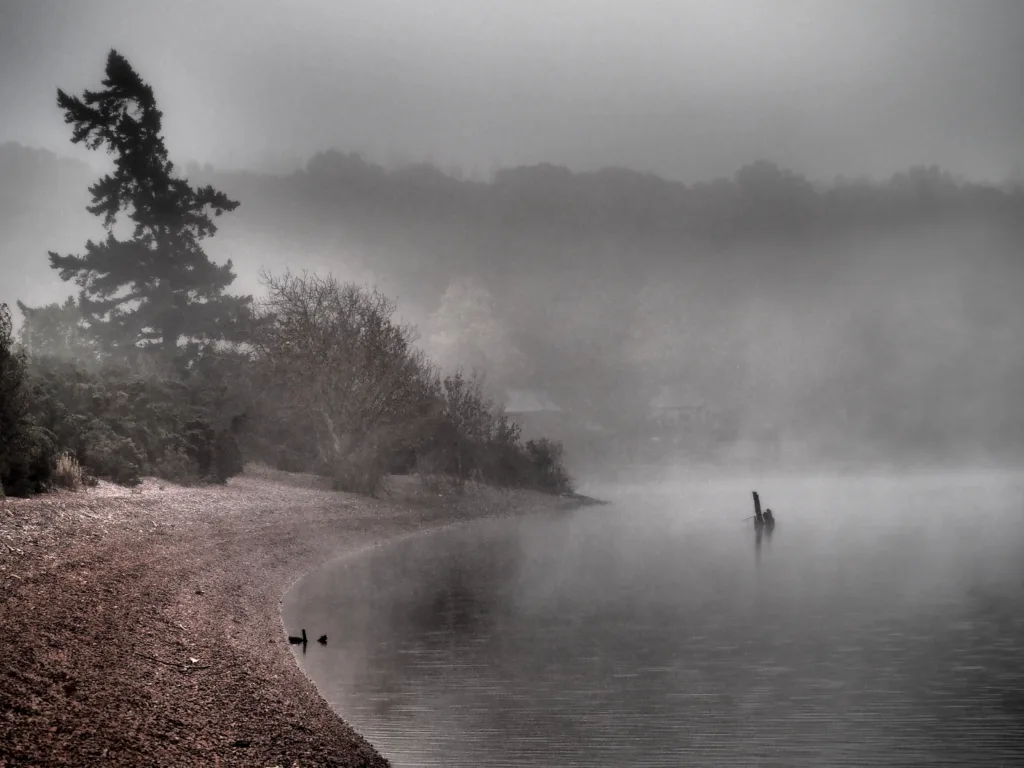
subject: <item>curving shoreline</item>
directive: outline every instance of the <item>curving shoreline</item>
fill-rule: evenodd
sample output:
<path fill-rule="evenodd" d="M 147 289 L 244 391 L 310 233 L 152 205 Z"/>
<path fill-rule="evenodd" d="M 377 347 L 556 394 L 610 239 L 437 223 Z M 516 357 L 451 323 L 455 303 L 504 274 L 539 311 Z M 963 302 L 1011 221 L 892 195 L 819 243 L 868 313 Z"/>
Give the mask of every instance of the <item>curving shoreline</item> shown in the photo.
<path fill-rule="evenodd" d="M 472 519 L 546 509 L 563 511 L 593 502 L 585 497 L 564 498 L 478 487 L 457 498 L 426 493 L 412 478 L 396 478 L 392 491 L 377 500 L 327 490 L 314 478 L 252 468 L 225 487 L 181 488 L 147 480 L 140 492 L 106 485 L 84 493 L 60 493 L 0 504 L 0 767 L 62 765 L 385 766 L 389 763 L 364 739 L 335 714 L 297 664 L 284 634 L 280 603 L 286 591 L 311 570 L 329 560 L 409 534 Z"/>

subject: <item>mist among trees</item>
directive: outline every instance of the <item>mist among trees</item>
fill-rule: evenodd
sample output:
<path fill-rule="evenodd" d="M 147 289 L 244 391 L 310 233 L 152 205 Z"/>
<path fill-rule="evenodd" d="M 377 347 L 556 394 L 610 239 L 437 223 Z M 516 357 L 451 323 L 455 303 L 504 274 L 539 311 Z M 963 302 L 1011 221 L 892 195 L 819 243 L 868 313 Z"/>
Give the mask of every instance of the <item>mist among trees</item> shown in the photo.
<path fill-rule="evenodd" d="M 471 178 L 426 164 L 385 167 L 353 153 L 326 150 L 290 175 L 238 173 L 187 163 L 180 179 L 161 144 L 147 178 L 166 184 L 168 205 L 206 217 L 205 194 L 242 205 L 217 220 L 219 232 L 190 224 L 171 237 L 192 237 L 191 259 L 210 251 L 210 290 L 176 307 L 157 295 L 159 285 L 188 287 L 187 263 L 149 282 L 53 303 L 57 290 L 22 303 L 21 342 L 32 355 L 92 361 L 115 353 L 87 329 L 89 314 L 145 300 L 148 316 L 124 314 L 118 323 L 147 329 L 137 345 L 162 344 L 161 322 L 180 325 L 179 368 L 203 354 L 255 354 L 256 345 L 236 346 L 266 303 L 247 304 L 246 295 L 274 297 L 261 275 L 282 284 L 336 274 L 335 294 L 352 291 L 379 306 L 403 333 L 409 351 L 441 365 L 420 387 L 437 393 L 445 377 L 460 367 L 479 370 L 478 391 L 497 413 L 506 404 L 526 437 L 555 436 L 567 444 L 569 462 L 583 468 L 636 461 L 941 461 L 1018 456 L 1024 444 L 1024 418 L 1017 402 L 1024 387 L 1024 317 L 1014 288 L 1024 280 L 1024 186 L 964 179 L 933 165 L 896 171 L 887 178 L 840 178 L 821 183 L 767 161 L 750 161 L 728 178 L 687 183 L 620 168 L 580 173 L 550 164 L 500 170 L 489 178 Z M 111 279 L 92 276 L 78 259 L 123 257 L 157 237 L 152 211 L 115 225 L 116 245 L 95 235 L 103 217 L 86 213 L 90 172 L 82 166 L 26 147 L 0 146 L 1 191 L 16 216 L 7 224 L 8 251 L 27 263 L 7 282 L 10 302 L 55 281 L 42 260 L 25 260 L 22 253 L 74 251 L 71 236 L 98 241 L 82 257 L 58 256 L 71 278 L 84 277 L 100 290 L 115 289 Z M 381 434 L 353 441 L 347 426 L 322 445 L 375 444 L 393 429 L 381 426 Z M 521 411 L 523 398 L 547 406 Z M 301 290 L 319 292 L 324 286 L 309 281 Z"/>
<path fill-rule="evenodd" d="M 240 205 L 210 185 L 195 187 L 176 175 L 163 142 L 161 118 L 153 92 L 121 55 L 110 52 L 102 91 L 86 91 L 80 99 L 58 91 L 58 102 L 76 142 L 111 153 L 116 168 L 91 186 L 89 213 L 101 218 L 107 237 L 86 242 L 84 255 L 50 254 L 51 268 L 80 287 L 77 298 L 39 308 L 18 303 L 24 316 L 17 348 L 8 306 L 0 304 L 0 378 L 4 395 L 0 418 L 4 439 L 0 470 L 4 491 L 20 495 L 45 489 L 53 482 L 73 486 L 94 476 L 132 484 L 147 472 L 178 481 L 224 480 L 241 471 L 245 459 L 265 460 L 285 469 L 316 472 L 332 478 L 337 488 L 374 494 L 388 473 L 417 471 L 432 486 L 476 480 L 560 492 L 572 490 L 556 443 L 520 440 L 518 429 L 485 397 L 479 382 L 458 370 L 442 374 L 415 345 L 414 329 L 393 319 L 395 305 L 381 293 L 318 275 L 265 274 L 266 295 L 258 302 L 226 292 L 235 278 L 231 263 L 216 265 L 200 245 L 217 231 L 210 216 L 233 211 Z M 128 221 L 126 234 L 116 233 L 122 216 Z"/>

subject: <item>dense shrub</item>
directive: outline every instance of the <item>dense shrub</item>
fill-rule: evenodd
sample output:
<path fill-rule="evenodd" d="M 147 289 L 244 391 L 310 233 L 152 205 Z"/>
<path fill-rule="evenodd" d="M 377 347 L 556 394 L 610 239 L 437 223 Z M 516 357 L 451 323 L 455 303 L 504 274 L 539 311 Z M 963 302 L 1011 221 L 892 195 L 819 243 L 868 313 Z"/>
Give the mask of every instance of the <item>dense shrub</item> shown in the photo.
<path fill-rule="evenodd" d="M 153 465 L 151 474 L 181 485 L 192 485 L 200 480 L 196 464 L 188 454 L 182 448 L 170 447 Z"/>
<path fill-rule="evenodd" d="M 3 460 L 3 490 L 6 495 L 15 496 L 25 496 L 46 490 L 49 486 L 56 462 L 57 444 L 46 430 L 27 424 L 17 437 L 5 446 L 5 456 Z"/>
<path fill-rule="evenodd" d="M 138 446 L 129 438 L 116 433 L 113 426 L 104 422 L 90 421 L 88 430 L 81 436 L 83 462 L 94 475 L 120 484 L 129 485 L 138 484 L 147 467 L 144 457 Z"/>
<path fill-rule="evenodd" d="M 327 278 L 286 274 L 282 277 L 264 276 L 269 292 L 254 316 L 247 364 L 234 378 L 251 407 L 254 425 L 247 435 L 250 456 L 287 470 L 309 470 L 332 478 L 335 488 L 373 494 L 390 472 L 417 472 L 430 487 L 461 487 L 470 479 L 509 486 L 527 486 L 558 493 L 570 486 L 559 448 L 547 443 L 533 449 L 521 443 L 518 428 L 485 397 L 481 380 L 460 371 L 444 376 L 414 346 L 415 330 L 394 321 L 395 305 L 380 293 Z"/>
<path fill-rule="evenodd" d="M 563 464 L 563 447 L 559 442 L 543 438 L 536 440 L 530 440 L 525 444 L 526 454 L 529 459 L 529 469 L 532 475 L 528 484 L 541 489 L 555 493 L 565 493 L 572 492 L 573 488 L 572 483 Z"/>
<path fill-rule="evenodd" d="M 216 390 L 206 376 L 196 373 L 185 376 L 140 375 L 137 371 L 121 366 L 106 366 L 97 371 L 89 371 L 68 361 L 48 357 L 33 359 L 30 367 L 32 391 L 28 406 L 32 422 L 50 433 L 58 450 L 71 452 L 89 474 L 119 483 L 134 484 L 149 473 L 177 482 L 193 482 L 207 479 L 222 482 L 241 471 L 242 460 L 233 429 L 237 422 L 229 420 L 229 396 Z"/>
<path fill-rule="evenodd" d="M 522 442 L 520 428 L 484 395 L 483 382 L 476 376 L 466 376 L 461 370 L 435 380 L 431 389 L 434 406 L 416 450 L 416 469 L 427 486 L 438 491 L 449 485 L 459 488 L 472 479 L 504 487 L 526 487 L 553 493 L 572 492 L 572 484 L 564 465 L 562 446 L 556 442 L 545 440 Z"/>
<path fill-rule="evenodd" d="M 6 304 L 0 304 L 0 489 L 6 495 L 20 496 L 46 489 L 55 465 L 55 443 L 53 435 L 33 423 L 31 416 L 32 399 L 26 357 L 13 346 L 11 315 Z"/>
<path fill-rule="evenodd" d="M 252 318 L 246 344 L 199 349 L 187 367 L 168 365 L 155 353 L 140 351 L 128 365 L 92 358 L 83 365 L 71 353 L 28 357 L 12 349 L 8 315 L 3 366 L 5 451 L 0 456 L 7 493 L 28 493 L 45 488 L 61 453 L 61 483 L 76 487 L 68 462 L 74 457 L 84 475 L 134 485 L 147 473 L 180 483 L 223 482 L 242 471 L 245 461 L 258 460 L 289 471 L 311 471 L 331 478 L 336 489 L 374 494 L 389 473 L 416 472 L 431 488 L 461 488 L 470 480 L 560 493 L 571 488 L 558 443 L 522 442 L 519 429 L 483 393 L 482 381 L 459 371 L 443 377 L 414 345 L 414 330 L 393 321 L 394 305 L 379 293 L 328 279 L 288 276 L 268 279 L 269 296 Z"/>

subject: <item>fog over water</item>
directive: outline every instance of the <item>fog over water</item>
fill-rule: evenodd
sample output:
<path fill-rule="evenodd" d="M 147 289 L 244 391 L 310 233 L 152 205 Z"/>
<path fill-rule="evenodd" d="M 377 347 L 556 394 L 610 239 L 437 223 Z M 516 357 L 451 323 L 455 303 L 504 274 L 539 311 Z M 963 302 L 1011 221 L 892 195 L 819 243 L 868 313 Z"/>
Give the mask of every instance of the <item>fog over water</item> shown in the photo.
<path fill-rule="evenodd" d="M 284 602 L 286 624 L 329 634 L 329 645 L 312 647 L 298 659 L 333 705 L 377 744 L 396 766 L 579 765 L 607 766 L 742 765 L 1011 765 L 1024 758 L 1024 622 L 1024 480 L 1019 473 L 981 471 L 956 475 L 809 477 L 731 476 L 601 490 L 614 504 L 551 517 L 478 523 L 412 538 L 328 565 L 299 582 Z M 749 526 L 750 488 L 755 485 L 780 520 L 773 533 L 758 536 Z"/>
<path fill-rule="evenodd" d="M 0 302 L 40 324 L 32 363 L 81 364 L 82 381 L 53 368 L 31 388 L 39 412 L 23 432 L 81 453 L 87 470 L 114 477 L 105 459 L 193 479 L 180 434 L 202 400 L 211 434 L 253 429 L 233 471 L 253 457 L 370 492 L 396 471 L 564 490 L 526 439 L 544 435 L 583 489 L 609 504 L 555 517 L 491 522 L 411 539 L 325 566 L 301 582 L 285 601 L 285 623 L 331 639 L 299 659 L 333 705 L 399 765 L 1016 765 L 1024 742 L 1024 4 L 1015 0 L 0 0 Z M 118 273 L 94 282 L 84 304 L 51 305 L 73 295 L 103 268 L 103 253 L 70 281 L 52 269 L 46 253 L 75 255 L 108 235 L 88 210 L 91 187 L 115 159 L 73 143 L 56 92 L 99 88 L 105 61 L 151 84 L 173 169 L 132 163 L 111 204 L 133 208 L 149 238 L 132 242 L 123 218 Z M 145 365 L 107 382 L 83 373 L 108 353 L 79 343 L 93 328 L 79 310 L 135 290 L 160 311 L 114 340 L 129 356 L 159 337 L 169 361 L 203 333 L 212 343 L 177 363 L 192 390 L 154 376 Z M 325 298 L 357 295 L 281 276 L 287 269 L 378 287 L 417 330 L 384 333 L 393 347 L 357 345 L 384 325 L 302 324 Z M 162 216 L 196 200 L 148 192 L 175 188 L 174 173 L 240 204 L 216 218 L 216 237 L 166 239 Z M 522 442 L 489 404 L 471 400 L 434 375 L 463 369 L 522 428 Z M 262 311 L 225 369 L 225 330 L 237 331 L 248 294 Z M 779 527 L 758 535 L 749 523 L 751 490 L 758 489 Z M 227 297 L 237 316 L 212 313 L 203 293 Z M 385 388 L 405 405 L 376 407 Z M 143 379 L 156 388 L 127 407 Z"/>

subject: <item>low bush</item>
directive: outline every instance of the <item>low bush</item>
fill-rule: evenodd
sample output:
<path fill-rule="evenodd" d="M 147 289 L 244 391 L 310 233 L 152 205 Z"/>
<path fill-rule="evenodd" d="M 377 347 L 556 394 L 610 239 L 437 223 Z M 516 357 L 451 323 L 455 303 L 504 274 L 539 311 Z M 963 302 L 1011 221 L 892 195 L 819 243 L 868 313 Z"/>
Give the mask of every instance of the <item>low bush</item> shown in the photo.
<path fill-rule="evenodd" d="M 482 380 L 459 371 L 443 377 L 414 345 L 414 329 L 394 322 L 395 305 L 379 293 L 325 278 L 288 276 L 266 279 L 270 295 L 250 318 L 246 344 L 198 350 L 186 367 L 162 365 L 156 353 L 139 348 L 129 364 L 94 359 L 79 365 L 72 353 L 26 356 L 11 346 L 9 312 L 0 326 L 0 472 L 6 494 L 24 494 L 44 489 L 52 482 L 76 489 L 90 476 L 134 486 L 148 473 L 177 483 L 222 482 L 241 472 L 246 461 L 261 461 L 282 470 L 313 472 L 330 479 L 336 489 L 374 495 L 390 473 L 418 473 L 426 485 L 444 492 L 474 481 L 560 493 L 572 489 L 559 444 L 546 440 L 522 442 L 519 428 L 484 395 Z M 62 350 L 56 341 L 45 349 Z"/>
<path fill-rule="evenodd" d="M 520 428 L 485 396 L 481 379 L 458 372 L 436 379 L 431 389 L 434 405 L 430 416 L 423 424 L 423 433 L 416 450 L 416 468 L 426 486 L 432 490 L 441 489 L 447 485 L 442 478 L 447 478 L 459 488 L 473 478 L 495 486 L 530 488 L 550 493 L 568 493 L 574 488 L 564 462 L 561 443 L 545 439 L 522 442 Z"/>
<path fill-rule="evenodd" d="M 49 489 L 56 463 L 57 445 L 49 431 L 27 423 L 14 440 L 4 446 L 6 456 L 3 460 L 3 486 L 5 494 L 9 496 L 26 496 Z"/>
<path fill-rule="evenodd" d="M 53 484 L 73 491 L 79 490 L 84 485 L 84 478 L 82 469 L 76 458 L 67 451 L 58 456 L 53 474 Z"/>
<path fill-rule="evenodd" d="M 195 463 L 183 448 L 171 447 L 163 453 L 153 465 L 151 470 L 153 475 L 180 485 L 191 485 L 197 483 L 200 479 Z"/>
<path fill-rule="evenodd" d="M 542 439 L 526 441 L 525 452 L 529 460 L 529 467 L 532 475 L 529 485 L 553 493 L 570 493 L 575 489 L 563 463 L 563 446 L 558 442 L 543 438 Z"/>
<path fill-rule="evenodd" d="M 121 484 L 136 485 L 144 475 L 153 474 L 175 482 L 189 483 L 207 480 L 222 482 L 241 471 L 244 461 L 236 434 L 240 420 L 225 417 L 232 412 L 224 392 L 220 397 L 208 379 L 200 375 L 173 378 L 154 375 L 143 376 L 124 366 L 107 366 L 94 371 L 65 360 L 46 357 L 31 360 L 29 367 L 31 394 L 26 398 L 28 419 L 51 435 L 57 451 L 65 451 L 75 455 L 86 473 Z"/>

